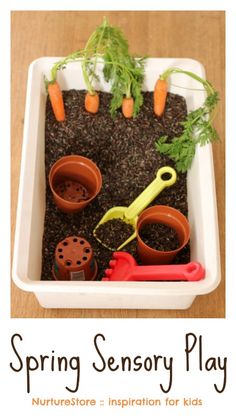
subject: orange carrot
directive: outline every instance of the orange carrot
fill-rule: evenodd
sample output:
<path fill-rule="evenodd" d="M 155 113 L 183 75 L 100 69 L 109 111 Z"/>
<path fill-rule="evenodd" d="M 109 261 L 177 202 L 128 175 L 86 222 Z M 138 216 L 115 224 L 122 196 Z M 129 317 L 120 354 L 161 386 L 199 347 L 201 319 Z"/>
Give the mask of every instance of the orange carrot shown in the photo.
<path fill-rule="evenodd" d="M 163 79 L 158 79 L 155 85 L 154 92 L 154 112 L 157 116 L 161 117 L 165 109 L 166 101 L 168 86 L 167 81 Z"/>
<path fill-rule="evenodd" d="M 48 92 L 51 103 L 55 117 L 57 121 L 64 121 L 65 119 L 65 114 L 63 98 L 61 90 L 59 85 L 56 81 L 53 83 L 49 83 L 48 86 Z"/>
<path fill-rule="evenodd" d="M 122 112 L 126 119 L 127 118 L 131 118 L 133 116 L 134 106 L 134 99 L 131 97 L 124 97 L 122 101 Z"/>
<path fill-rule="evenodd" d="M 85 96 L 85 108 L 87 112 L 92 113 L 94 114 L 98 112 L 99 106 L 99 95 L 96 93 L 92 94 L 88 92 L 87 92 Z"/>

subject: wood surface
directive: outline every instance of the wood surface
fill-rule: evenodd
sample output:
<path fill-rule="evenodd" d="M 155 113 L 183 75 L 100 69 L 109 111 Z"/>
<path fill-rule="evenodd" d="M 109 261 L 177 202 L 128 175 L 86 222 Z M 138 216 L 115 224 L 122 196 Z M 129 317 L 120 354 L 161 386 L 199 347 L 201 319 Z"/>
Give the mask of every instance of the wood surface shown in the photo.
<path fill-rule="evenodd" d="M 122 28 L 129 42 L 132 53 L 154 57 L 169 57 L 192 58 L 200 61 L 205 66 L 207 77 L 218 91 L 220 95 L 220 103 L 215 121 L 215 126 L 220 135 L 221 141 L 213 145 L 220 238 L 222 275 L 221 285 L 213 292 L 207 295 L 197 297 L 189 310 L 123 310 L 51 309 L 43 309 L 38 303 L 33 294 L 24 292 L 16 287 L 12 281 L 11 298 L 11 316 L 23 318 L 73 317 L 84 318 L 128 318 L 221 318 L 225 316 L 225 179 L 225 146 L 224 127 L 225 117 L 224 113 L 225 65 L 225 16 L 223 11 L 201 11 L 131 12 L 92 11 L 88 12 L 72 11 L 13 11 L 11 17 L 11 30 L 12 112 L 11 128 L 12 132 L 12 214 L 12 249 L 13 249 L 21 154 L 28 65 L 35 59 L 44 56 L 65 56 L 72 51 L 82 47 L 95 27 L 101 23 L 103 16 L 108 16 L 109 22 Z"/>

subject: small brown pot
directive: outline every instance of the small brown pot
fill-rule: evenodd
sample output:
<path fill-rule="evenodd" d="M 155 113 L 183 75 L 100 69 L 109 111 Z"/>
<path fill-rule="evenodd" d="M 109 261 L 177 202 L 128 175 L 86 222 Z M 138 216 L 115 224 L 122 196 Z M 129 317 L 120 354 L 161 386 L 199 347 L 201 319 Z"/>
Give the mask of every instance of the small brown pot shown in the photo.
<path fill-rule="evenodd" d="M 157 205 L 144 210 L 141 214 L 138 219 L 137 224 L 137 249 L 140 257 L 143 263 L 148 265 L 159 264 L 167 264 L 171 263 L 173 259 L 182 248 L 188 243 L 190 236 L 190 227 L 187 218 L 179 211 L 173 208 L 168 206 Z M 180 245 L 177 249 L 169 251 L 159 251 L 150 247 L 144 243 L 139 234 L 143 226 L 150 223 L 159 223 L 164 224 L 174 229 L 177 233 Z"/>
<path fill-rule="evenodd" d="M 67 281 L 92 281 L 96 278 L 98 267 L 97 269 L 97 264 L 93 256 L 93 250 L 91 246 L 88 241 L 81 237 L 75 236 L 70 236 L 59 242 L 55 250 L 54 263 L 52 269 L 53 278 L 56 280 Z"/>
<path fill-rule="evenodd" d="M 67 213 L 72 213 L 81 211 L 85 207 L 94 199 L 101 190 L 102 182 L 102 178 L 100 170 L 93 161 L 85 157 L 77 155 L 70 155 L 61 158 L 51 167 L 49 175 L 49 184 L 53 194 L 54 200 L 59 209 Z"/>

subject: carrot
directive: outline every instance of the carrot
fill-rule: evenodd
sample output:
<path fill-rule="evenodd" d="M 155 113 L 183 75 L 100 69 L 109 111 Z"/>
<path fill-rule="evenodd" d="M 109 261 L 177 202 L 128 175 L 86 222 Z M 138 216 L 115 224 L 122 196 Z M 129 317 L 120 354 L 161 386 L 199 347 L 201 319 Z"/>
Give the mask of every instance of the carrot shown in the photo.
<path fill-rule="evenodd" d="M 87 92 L 85 96 L 85 108 L 87 112 L 95 114 L 98 112 L 99 106 L 99 96 L 97 93 L 93 93 Z"/>
<path fill-rule="evenodd" d="M 155 85 L 154 92 L 154 112 L 157 116 L 161 117 L 165 109 L 166 101 L 168 86 L 167 81 L 164 79 L 159 78 L 156 83 Z"/>
<path fill-rule="evenodd" d="M 56 80 L 55 82 L 51 83 L 48 84 L 48 92 L 51 103 L 55 117 L 57 121 L 64 121 L 65 119 L 65 114 L 63 98 L 61 90 L 59 85 Z"/>
<path fill-rule="evenodd" d="M 127 118 L 131 118 L 133 116 L 134 106 L 134 99 L 131 97 L 124 97 L 122 101 L 122 112 L 126 119 Z"/>

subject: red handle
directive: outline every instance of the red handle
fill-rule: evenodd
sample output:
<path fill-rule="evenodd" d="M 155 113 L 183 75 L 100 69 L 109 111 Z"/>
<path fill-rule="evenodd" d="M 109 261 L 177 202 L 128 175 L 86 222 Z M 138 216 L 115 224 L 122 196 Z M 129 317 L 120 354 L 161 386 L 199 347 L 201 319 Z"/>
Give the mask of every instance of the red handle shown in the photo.
<path fill-rule="evenodd" d="M 193 281 L 197 281 L 203 278 L 205 273 L 204 268 L 197 262 L 191 262 L 187 264 L 177 265 L 166 265 L 144 266 L 137 266 L 129 271 L 125 280 L 128 281 L 146 281 L 157 280 L 169 281 L 178 280 Z"/>

